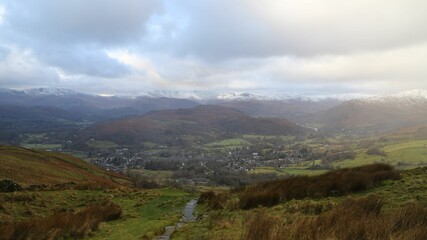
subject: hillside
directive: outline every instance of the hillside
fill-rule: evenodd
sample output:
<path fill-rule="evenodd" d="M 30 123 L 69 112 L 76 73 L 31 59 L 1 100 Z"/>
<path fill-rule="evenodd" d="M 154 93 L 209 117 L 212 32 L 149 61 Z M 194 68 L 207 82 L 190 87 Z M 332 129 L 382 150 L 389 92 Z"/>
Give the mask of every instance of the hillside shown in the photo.
<path fill-rule="evenodd" d="M 7 179 L 12 180 L 24 186 L 35 185 L 49 185 L 73 182 L 77 184 L 105 185 L 116 186 L 120 184 L 130 184 L 130 181 L 125 177 L 96 167 L 80 159 L 61 153 L 41 151 L 9 146 L 0 145 L 0 179 Z"/>
<path fill-rule="evenodd" d="M 51 239 L 151 239 L 160 234 L 165 227 L 179 221 L 181 211 L 187 202 L 195 196 L 173 188 L 153 189 L 149 190 L 128 187 L 132 182 L 124 176 L 102 170 L 79 159 L 64 154 L 32 150 L 22 148 L 0 145 L 0 180 L 7 179 L 18 183 L 25 189 L 18 189 L 15 184 L 13 192 L 6 186 L 11 186 L 10 181 L 2 181 L 2 188 L 0 192 L 0 240 Z"/>
<path fill-rule="evenodd" d="M 306 117 L 307 121 L 318 124 L 326 130 L 340 130 L 342 129 L 362 132 L 377 131 L 388 131 L 408 126 L 425 124 L 427 121 L 427 100 L 418 98 L 398 97 L 385 97 L 381 98 L 377 98 L 361 100 L 354 100 L 348 101 L 324 111 L 316 113 Z"/>
<path fill-rule="evenodd" d="M 126 118 L 121 120 L 109 121 L 92 126 L 84 130 L 81 134 L 82 140 L 87 140 L 93 138 L 97 140 L 105 140 L 121 144 L 134 144 L 142 142 L 152 142 L 166 144 L 177 145 L 190 144 L 196 142 L 207 142 L 220 139 L 229 138 L 238 134 L 288 135 L 293 135 L 305 132 L 306 129 L 284 119 L 264 118 L 257 118 L 248 116 L 239 111 L 229 108 L 217 106 L 204 105 L 188 109 L 184 109 L 157 111 L 150 112 L 139 117 Z"/>
<path fill-rule="evenodd" d="M 288 119 L 292 121 L 301 121 L 305 115 L 327 110 L 338 105 L 343 102 L 338 99 L 330 98 L 318 100 L 307 99 L 301 98 L 294 98 L 296 99 L 278 100 L 241 100 L 217 101 L 212 103 L 219 106 L 229 107 L 240 111 L 246 114 L 253 116 L 275 117 L 279 117 Z"/>
<path fill-rule="evenodd" d="M 398 172 L 385 165 L 372 165 L 351 169 L 343 169 L 312 177 L 298 177 L 262 183 L 237 190 L 218 192 L 207 192 L 201 195 L 200 202 L 204 203 L 200 210 L 200 214 L 204 216 L 201 220 L 179 230 L 173 239 L 248 239 L 252 240 L 313 239 L 401 239 L 425 240 L 427 235 L 427 199 L 426 168 L 420 168 Z"/>

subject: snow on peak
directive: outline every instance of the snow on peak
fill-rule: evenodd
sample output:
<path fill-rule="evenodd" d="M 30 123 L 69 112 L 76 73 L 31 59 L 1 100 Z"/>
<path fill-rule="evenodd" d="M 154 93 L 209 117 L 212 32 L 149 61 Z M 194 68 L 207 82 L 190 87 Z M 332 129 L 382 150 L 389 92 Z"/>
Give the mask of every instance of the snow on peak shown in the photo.
<path fill-rule="evenodd" d="M 235 100 L 268 100 L 270 99 L 266 96 L 263 96 L 258 94 L 248 93 L 239 93 L 231 92 L 228 92 L 224 93 L 220 93 L 215 99 L 228 101 Z"/>
<path fill-rule="evenodd" d="M 42 96 L 46 96 L 51 95 L 55 96 L 72 95 L 79 94 L 79 93 L 73 90 L 60 88 L 34 88 L 30 89 L 24 90 L 24 93 L 28 95 Z"/>
<path fill-rule="evenodd" d="M 364 99 L 359 99 L 363 102 L 377 102 L 403 104 L 410 104 L 425 103 L 427 100 L 427 91 L 425 90 L 419 89 L 415 89 L 413 90 L 409 90 L 401 92 L 395 94 L 381 95 L 371 97 Z"/>
<path fill-rule="evenodd" d="M 427 90 L 419 89 L 414 89 L 412 90 L 411 90 L 400 92 L 392 96 L 398 97 L 405 98 L 416 98 L 427 99 Z"/>
<path fill-rule="evenodd" d="M 151 90 L 153 91 L 148 91 L 140 92 L 132 94 L 134 96 L 138 96 L 136 97 L 142 96 L 156 98 L 163 97 L 181 99 L 186 99 L 200 101 L 208 99 L 213 98 L 214 93 L 210 92 L 200 91 L 180 91 L 160 90 Z"/>

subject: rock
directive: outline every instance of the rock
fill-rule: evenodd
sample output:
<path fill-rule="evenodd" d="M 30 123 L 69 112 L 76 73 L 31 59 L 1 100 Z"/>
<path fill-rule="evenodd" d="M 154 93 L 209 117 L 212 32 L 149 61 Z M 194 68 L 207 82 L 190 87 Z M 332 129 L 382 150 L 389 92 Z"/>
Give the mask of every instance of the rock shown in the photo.
<path fill-rule="evenodd" d="M 5 179 L 0 181 L 0 192 L 11 192 L 20 191 L 24 189 L 17 183 L 16 183 L 13 181 Z"/>

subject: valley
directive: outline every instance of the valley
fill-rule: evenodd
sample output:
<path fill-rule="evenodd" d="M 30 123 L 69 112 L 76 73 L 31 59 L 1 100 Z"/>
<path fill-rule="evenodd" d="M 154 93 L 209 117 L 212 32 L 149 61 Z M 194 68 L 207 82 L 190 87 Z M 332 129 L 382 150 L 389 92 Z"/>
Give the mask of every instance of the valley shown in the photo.
<path fill-rule="evenodd" d="M 384 100 L 376 101 L 372 108 L 347 107 L 357 101 L 370 105 L 368 100 L 317 102 L 302 100 L 259 100 L 251 112 L 250 107 L 254 100 L 234 101 L 200 102 L 188 105 L 163 105 L 176 100 L 153 98 L 144 102 L 159 102 L 152 111 L 130 112 L 121 108 L 141 99 L 107 99 L 108 104 L 98 97 L 79 96 L 79 100 L 90 98 L 94 108 L 84 113 L 62 106 L 29 106 L 29 102 L 18 108 L 7 106 L 1 114 L 2 129 L 0 178 L 13 181 L 3 183 L 6 188 L 19 184 L 13 191 L 0 193 L 0 232 L 8 239 L 22 239 L 39 238 L 46 229 L 61 229 L 50 233 L 52 238 L 117 239 L 152 239 L 162 235 L 176 239 L 282 239 L 284 229 L 290 233 L 289 239 L 299 239 L 306 234 L 320 238 L 333 237 L 349 239 L 358 234 L 381 234 L 403 239 L 408 235 L 413 239 L 423 239 L 427 223 L 413 211 L 424 213 L 426 203 L 427 132 L 422 108 L 424 101 L 416 97 L 415 105 L 402 112 L 400 105 L 393 109 L 383 107 Z M 195 212 L 196 222 L 180 223 L 182 211 L 191 198 L 200 200 Z M 321 219 L 337 218 L 348 224 L 360 226 L 357 232 L 345 232 L 337 225 L 330 226 Z M 355 213 L 365 206 L 373 207 L 365 211 L 369 223 L 383 232 L 376 233 Z M 408 215 L 417 220 L 396 230 L 389 230 Z M 118 115 L 86 115 L 90 112 L 110 111 L 109 104 L 120 107 L 113 109 Z M 328 232 L 315 232 L 305 227 L 317 225 L 321 228 L 339 229 Z M 375 173 L 357 173 L 362 168 L 373 168 Z M 284 110 L 272 115 L 276 106 L 281 106 Z M 64 98 L 44 94 L 42 98 Z M 388 219 L 385 229 L 378 227 Z M 343 219 L 347 214 L 354 215 L 352 219 Z M 68 229 L 65 222 L 73 222 Z M 387 121 L 391 116 L 396 122 Z M 391 125 L 383 125 L 384 120 Z"/>
<path fill-rule="evenodd" d="M 38 0 L 0 0 L 0 240 L 427 240 L 427 52 L 427 1 L 388 1 L 238 0 L 171 1 L 163 0 Z"/>

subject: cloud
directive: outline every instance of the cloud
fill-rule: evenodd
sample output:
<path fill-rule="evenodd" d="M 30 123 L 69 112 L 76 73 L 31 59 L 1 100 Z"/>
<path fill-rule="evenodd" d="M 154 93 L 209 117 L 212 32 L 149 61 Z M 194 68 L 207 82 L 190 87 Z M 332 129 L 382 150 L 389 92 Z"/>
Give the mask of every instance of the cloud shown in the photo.
<path fill-rule="evenodd" d="M 1 5 L 0 6 L 0 25 L 2 25 L 4 20 L 5 11 L 5 7 Z"/>
<path fill-rule="evenodd" d="M 85 75 L 90 76 L 96 76 L 108 78 L 112 78 L 124 76 L 130 72 L 131 70 L 127 67 L 114 59 L 110 58 L 105 52 L 105 50 L 99 47 L 91 47 L 88 51 L 87 46 L 76 45 L 78 46 L 70 46 L 68 49 L 61 46 L 51 46 L 47 49 L 37 49 L 37 54 L 40 60 L 52 66 L 58 67 L 69 74 Z"/>
<path fill-rule="evenodd" d="M 64 1 L 48 0 L 35 1 L 24 0 L 17 2 L 12 2 L 7 5 L 7 25 L 2 30 L 4 34 L 4 41 L 32 50 L 33 54 L 37 56 L 38 60 L 49 66 L 60 68 L 70 74 L 84 74 L 90 76 L 97 76 L 109 78 L 123 76 L 129 73 L 129 69 L 124 65 L 108 57 L 105 53 L 106 48 L 138 41 L 145 35 L 146 25 L 152 15 L 162 12 L 162 1 L 150 0 L 139 1 L 133 0 L 116 1 L 112 0 L 68 0 Z"/>
<path fill-rule="evenodd" d="M 63 1 L 49 0 L 41 0 L 36 2 L 29 0 L 24 0 L 17 3 L 10 5 L 12 12 L 10 22 L 14 29 L 23 33 L 27 33 L 32 36 L 40 38 L 44 41 L 51 42 L 59 42 L 65 44 L 92 42 L 106 44 L 115 44 L 125 42 L 134 39 L 138 39 L 144 34 L 146 23 L 152 15 L 162 11 L 162 1 L 152 0 L 124 0 L 120 1 L 112 0 L 67 0 Z"/>
<path fill-rule="evenodd" d="M 10 53 L 10 50 L 8 48 L 4 47 L 3 48 L 0 44 L 0 61 L 4 60 Z"/>
<path fill-rule="evenodd" d="M 198 1 L 182 0 L 178 1 L 164 0 L 70 0 L 8 1 L 0 0 L 0 87 L 47 86 L 67 87 L 85 91 L 119 93 L 149 89 L 160 89 L 247 90 L 265 88 L 283 89 L 287 91 L 314 93 L 319 91 L 332 93 L 355 92 L 388 92 L 414 88 L 427 88 L 427 73 L 424 60 L 427 53 L 427 29 L 424 25 L 427 20 L 427 2 L 419 0 L 405 1 L 366 0 L 352 1 L 328 0 L 321 1 L 309 0 L 266 0 L 261 2 L 257 0 L 210 0 Z"/>
<path fill-rule="evenodd" d="M 369 0 L 351 1 L 327 0 L 323 1 L 301 0 L 278 1 L 272 0 L 261 1 L 253 0 L 243 0 L 229 1 L 225 0 L 205 1 L 194 1 L 184 0 L 179 2 L 179 8 L 184 12 L 186 17 L 179 23 L 187 26 L 179 32 L 174 37 L 170 37 L 170 43 L 175 47 L 175 51 L 182 55 L 191 55 L 210 60 L 220 60 L 245 57 L 263 57 L 287 55 L 302 56 L 349 53 L 396 48 L 412 44 L 416 44 L 427 40 L 427 29 L 423 26 L 427 19 L 427 1 L 399 1 Z"/>
<path fill-rule="evenodd" d="M 0 87 L 21 88 L 26 88 L 34 86 L 53 86 L 59 83 L 59 78 L 54 68 L 47 67 L 39 63 L 30 50 L 23 50 L 15 47 L 5 48 L 3 47 L 4 51 L 5 55 L 0 60 Z"/>

